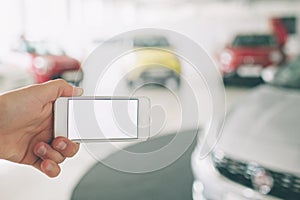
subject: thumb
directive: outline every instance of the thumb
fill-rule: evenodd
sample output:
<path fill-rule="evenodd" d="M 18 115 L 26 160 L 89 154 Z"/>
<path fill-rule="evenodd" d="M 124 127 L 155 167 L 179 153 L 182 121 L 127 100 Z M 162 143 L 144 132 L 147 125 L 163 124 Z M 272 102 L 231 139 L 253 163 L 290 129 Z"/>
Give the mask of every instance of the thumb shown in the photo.
<path fill-rule="evenodd" d="M 40 99 L 44 102 L 51 102 L 56 100 L 57 98 L 62 97 L 80 96 L 83 94 L 83 90 L 82 88 L 74 87 L 65 81 L 61 79 L 57 79 L 57 80 L 48 81 L 48 82 L 41 84 L 37 86 L 38 88 L 37 92 L 40 92 L 39 96 L 41 97 Z"/>

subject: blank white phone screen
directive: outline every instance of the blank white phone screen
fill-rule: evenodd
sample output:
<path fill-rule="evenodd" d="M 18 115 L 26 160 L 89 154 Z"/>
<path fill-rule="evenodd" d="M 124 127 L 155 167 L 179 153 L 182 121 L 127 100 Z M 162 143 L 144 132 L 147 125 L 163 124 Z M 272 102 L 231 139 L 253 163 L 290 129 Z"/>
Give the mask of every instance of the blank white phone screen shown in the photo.
<path fill-rule="evenodd" d="M 72 140 L 77 139 L 97 140 L 98 139 L 102 140 L 109 139 L 138 139 L 138 99 L 91 99 L 69 99 L 68 104 L 68 138 Z"/>

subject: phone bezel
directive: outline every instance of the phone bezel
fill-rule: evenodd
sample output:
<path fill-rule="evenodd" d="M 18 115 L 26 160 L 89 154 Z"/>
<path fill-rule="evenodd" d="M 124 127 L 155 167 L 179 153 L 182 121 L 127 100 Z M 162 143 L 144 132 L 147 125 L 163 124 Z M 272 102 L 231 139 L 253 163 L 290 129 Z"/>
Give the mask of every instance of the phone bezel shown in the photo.
<path fill-rule="evenodd" d="M 137 124 L 138 122 L 137 133 L 137 138 L 120 138 L 90 139 L 92 138 L 86 139 L 72 139 L 72 141 L 77 142 L 105 142 L 112 141 L 110 142 L 130 141 L 147 140 L 150 136 L 150 99 L 146 97 L 142 96 L 137 97 L 119 96 L 82 96 L 78 97 L 61 97 L 56 100 L 54 106 L 54 137 L 62 136 L 68 138 L 69 133 L 68 132 L 68 110 L 69 100 L 77 100 L 75 99 L 82 100 L 138 100 L 138 117 Z"/>

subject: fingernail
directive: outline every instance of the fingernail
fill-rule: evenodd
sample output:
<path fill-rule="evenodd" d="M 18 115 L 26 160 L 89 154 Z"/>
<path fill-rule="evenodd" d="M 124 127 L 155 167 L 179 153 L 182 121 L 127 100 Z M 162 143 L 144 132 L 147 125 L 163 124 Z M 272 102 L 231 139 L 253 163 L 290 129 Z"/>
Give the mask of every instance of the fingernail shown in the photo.
<path fill-rule="evenodd" d="M 62 141 L 60 141 L 56 146 L 56 147 L 58 150 L 62 150 L 66 149 L 67 145 L 66 142 Z"/>
<path fill-rule="evenodd" d="M 42 156 L 46 154 L 47 150 L 47 148 L 43 145 L 40 147 L 39 148 L 37 151 L 38 154 Z"/>
<path fill-rule="evenodd" d="M 46 166 L 45 170 L 48 171 L 52 171 L 54 167 L 54 165 L 50 163 Z"/>
<path fill-rule="evenodd" d="M 75 87 L 74 88 L 74 95 L 77 96 L 81 96 L 83 93 L 83 88 Z"/>

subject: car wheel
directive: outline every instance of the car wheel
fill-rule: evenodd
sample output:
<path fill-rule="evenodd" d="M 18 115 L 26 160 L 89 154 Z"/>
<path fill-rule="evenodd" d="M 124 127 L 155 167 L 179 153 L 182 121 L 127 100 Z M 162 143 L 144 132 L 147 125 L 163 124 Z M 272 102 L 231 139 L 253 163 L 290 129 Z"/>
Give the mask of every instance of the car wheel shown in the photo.
<path fill-rule="evenodd" d="M 132 80 L 128 80 L 127 82 L 127 86 L 130 88 L 134 87 L 133 86 L 133 81 Z"/>
<path fill-rule="evenodd" d="M 139 78 L 135 80 L 130 80 L 128 83 L 129 88 L 132 89 L 136 89 L 142 86 L 143 86 L 144 83 L 142 79 L 140 78 Z"/>

